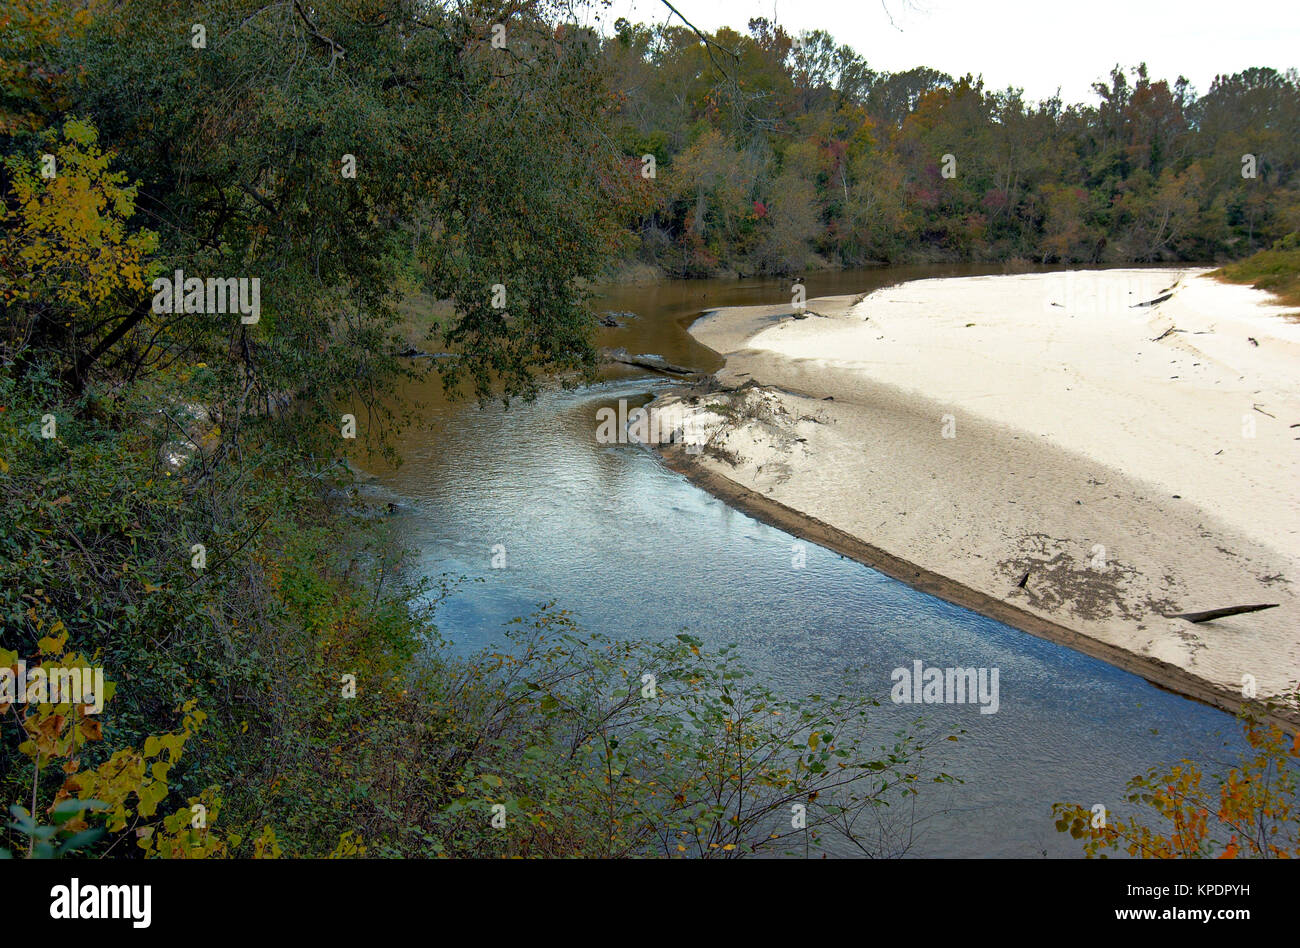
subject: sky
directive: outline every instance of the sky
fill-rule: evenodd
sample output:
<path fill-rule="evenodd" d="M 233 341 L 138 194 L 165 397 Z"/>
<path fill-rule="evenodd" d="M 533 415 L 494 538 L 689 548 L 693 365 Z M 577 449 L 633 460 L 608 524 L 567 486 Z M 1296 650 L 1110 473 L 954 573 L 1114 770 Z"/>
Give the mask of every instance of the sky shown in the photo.
<path fill-rule="evenodd" d="M 1199 95 L 1207 92 L 1215 74 L 1237 72 L 1249 66 L 1300 67 L 1300 0 L 1089 0 L 1085 3 L 1060 0 L 670 0 L 697 27 L 710 32 L 725 24 L 743 32 L 750 17 L 763 16 L 792 32 L 821 28 L 859 52 L 875 70 L 896 72 L 922 64 L 957 77 L 969 73 L 984 76 L 987 88 L 1019 87 L 1030 100 L 1050 97 L 1058 91 L 1066 102 L 1096 102 L 1091 83 L 1105 78 L 1116 62 L 1127 67 L 1145 61 L 1153 78 L 1187 77 Z M 680 22 L 660 0 L 613 0 L 609 8 L 586 14 L 608 33 L 620 15 L 634 22 Z"/>

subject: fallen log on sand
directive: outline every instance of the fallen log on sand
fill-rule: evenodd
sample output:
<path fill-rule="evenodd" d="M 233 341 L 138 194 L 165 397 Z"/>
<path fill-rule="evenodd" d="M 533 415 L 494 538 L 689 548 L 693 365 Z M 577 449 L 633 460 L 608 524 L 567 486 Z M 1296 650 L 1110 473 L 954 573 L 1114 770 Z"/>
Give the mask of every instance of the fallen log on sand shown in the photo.
<path fill-rule="evenodd" d="M 1255 612 L 1276 607 L 1280 604 L 1261 604 L 1229 607 L 1205 611 L 1170 615 L 1164 618 L 1180 618 L 1192 623 L 1200 623 L 1233 615 Z"/>

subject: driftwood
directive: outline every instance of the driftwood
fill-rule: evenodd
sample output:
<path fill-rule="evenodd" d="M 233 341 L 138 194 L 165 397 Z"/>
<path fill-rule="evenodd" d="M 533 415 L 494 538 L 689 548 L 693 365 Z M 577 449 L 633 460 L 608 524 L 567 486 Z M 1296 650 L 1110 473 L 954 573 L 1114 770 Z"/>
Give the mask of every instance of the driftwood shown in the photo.
<path fill-rule="evenodd" d="M 441 359 L 452 358 L 452 353 L 443 352 L 437 353 L 430 353 L 412 346 L 411 346 L 393 354 L 399 358 L 409 358 L 416 359 L 420 358 Z"/>
<path fill-rule="evenodd" d="M 1135 308 L 1150 307 L 1163 302 L 1171 298 L 1174 293 L 1170 292 L 1148 301 L 1137 303 L 1129 308 Z"/>
<path fill-rule="evenodd" d="M 1193 612 L 1166 616 L 1166 618 L 1180 618 L 1192 623 L 1202 623 L 1216 619 L 1239 614 L 1250 613 L 1276 607 L 1280 604 L 1258 604 L 1250 605 L 1229 607 L 1199 612 Z"/>
<path fill-rule="evenodd" d="M 637 318 L 637 314 L 629 311 L 607 311 L 595 316 L 597 322 L 601 325 L 607 328 L 621 328 L 624 324 L 618 321 L 619 318 L 633 319 Z"/>
<path fill-rule="evenodd" d="M 670 374 L 683 375 L 692 374 L 693 370 L 669 362 L 657 354 L 645 354 L 631 355 L 626 348 L 620 347 L 615 349 L 605 348 L 601 350 L 602 360 L 608 362 L 615 362 L 648 369 Z"/>

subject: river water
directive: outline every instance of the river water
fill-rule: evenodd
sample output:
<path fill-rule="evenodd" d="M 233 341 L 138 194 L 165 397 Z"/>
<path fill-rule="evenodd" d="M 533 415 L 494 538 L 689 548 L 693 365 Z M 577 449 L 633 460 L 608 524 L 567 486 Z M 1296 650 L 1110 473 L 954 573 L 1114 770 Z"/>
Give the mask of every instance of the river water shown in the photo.
<path fill-rule="evenodd" d="M 637 446 L 596 443 L 596 411 L 623 398 L 638 403 L 672 381 L 616 366 L 599 385 L 576 391 L 548 389 L 534 402 L 504 409 L 445 401 L 435 378 L 407 392 L 422 404 L 429 424 L 400 437 L 401 467 L 374 470 L 380 491 L 401 506 L 397 521 L 422 573 L 472 578 L 439 611 L 439 628 L 455 649 L 468 652 L 503 640 L 504 624 L 550 600 L 575 613 L 585 628 L 617 637 L 665 638 L 687 629 L 710 646 L 737 642 L 741 657 L 777 690 L 800 694 L 842 689 L 846 670 L 858 692 L 880 698 L 880 725 L 889 732 L 914 718 L 919 708 L 890 703 L 891 670 L 912 665 L 998 668 L 1000 706 L 996 714 L 980 714 L 978 705 L 924 705 L 928 729 L 966 729 L 966 737 L 945 745 L 935 763 L 965 781 L 959 788 L 937 788 L 919 801 L 913 856 L 1079 856 L 1080 844 L 1054 830 L 1050 807 L 1056 801 L 1106 805 L 1110 813 L 1123 812 L 1124 781 L 1156 764 L 1187 758 L 1218 768 L 1245 747 L 1229 715 L 1159 690 L 1140 678 L 926 595 L 822 548 L 806 545 L 806 566 L 794 568 L 794 538 L 730 508 L 663 466 L 655 455 Z M 671 362 L 711 372 L 722 360 L 684 332 L 700 311 L 724 305 L 774 303 L 790 299 L 789 280 L 712 280 L 609 289 L 597 308 L 639 313 L 625 328 L 600 330 L 599 344 L 661 354 Z M 808 276 L 808 297 L 864 292 L 903 279 L 1002 272 L 963 265 L 848 271 Z M 504 568 L 492 568 L 494 550 L 505 553 Z"/>

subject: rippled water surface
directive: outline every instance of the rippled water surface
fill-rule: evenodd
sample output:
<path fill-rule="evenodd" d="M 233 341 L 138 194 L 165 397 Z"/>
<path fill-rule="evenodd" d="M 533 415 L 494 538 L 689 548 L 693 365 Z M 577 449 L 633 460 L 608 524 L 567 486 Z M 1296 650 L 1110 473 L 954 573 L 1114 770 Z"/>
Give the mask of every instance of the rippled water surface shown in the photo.
<path fill-rule="evenodd" d="M 827 550 L 807 545 L 805 569 L 792 568 L 792 537 L 726 506 L 661 465 L 656 456 L 635 446 L 597 444 L 595 411 L 622 398 L 643 399 L 666 381 L 621 370 L 593 389 L 553 391 L 507 410 L 444 402 L 435 380 L 416 393 L 429 412 L 430 429 L 409 432 L 400 446 L 405 463 L 396 470 L 377 470 L 380 488 L 403 506 L 399 521 L 424 573 L 474 577 L 440 610 L 439 627 L 456 648 L 468 651 L 502 640 L 502 624 L 550 599 L 577 614 L 584 627 L 614 636 L 663 638 L 687 628 L 711 645 L 738 642 L 743 658 L 776 688 L 796 693 L 836 690 L 849 668 L 856 689 L 881 698 L 881 727 L 901 726 L 918 709 L 889 703 L 890 671 L 920 658 L 928 665 L 999 668 L 1000 710 L 983 716 L 976 705 L 924 707 L 932 728 L 965 728 L 967 736 L 943 747 L 942 766 L 966 783 L 925 796 L 913 854 L 947 856 L 1079 856 L 1079 844 L 1054 831 L 1050 809 L 1058 800 L 1120 808 L 1124 781 L 1158 763 L 1190 757 L 1204 763 L 1232 759 L 1243 746 L 1230 716 L 1157 689 L 1140 678 L 918 592 Z M 603 330 L 601 344 L 660 354 L 672 361 L 711 371 L 719 360 L 681 330 L 699 311 L 717 306 L 789 300 L 789 283 L 772 281 L 695 281 L 609 292 L 603 307 L 639 313 L 626 329 Z M 930 267 L 809 277 L 809 296 L 865 291 L 901 278 L 995 271 Z M 490 569 L 492 548 L 499 543 L 506 551 L 506 569 Z"/>

